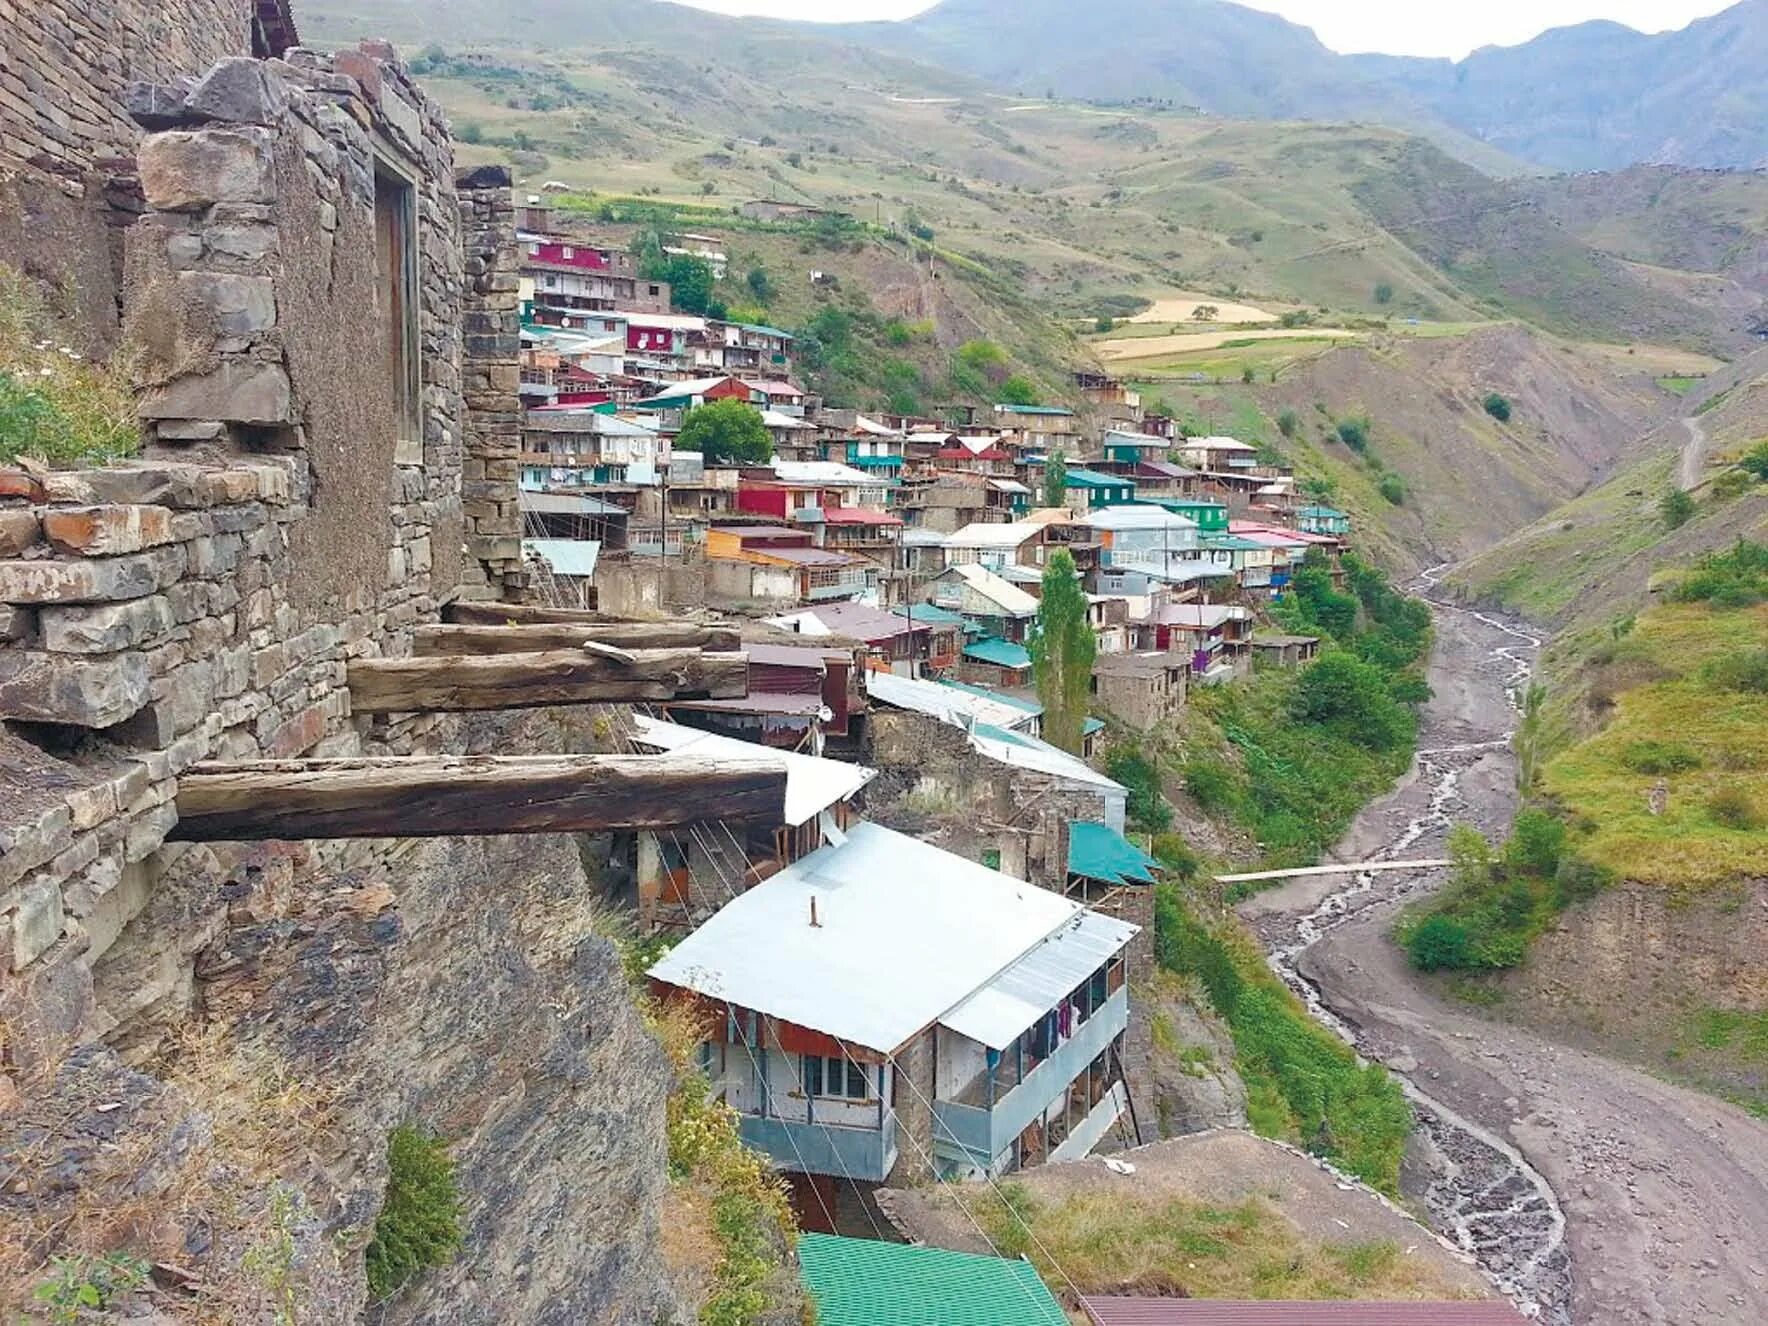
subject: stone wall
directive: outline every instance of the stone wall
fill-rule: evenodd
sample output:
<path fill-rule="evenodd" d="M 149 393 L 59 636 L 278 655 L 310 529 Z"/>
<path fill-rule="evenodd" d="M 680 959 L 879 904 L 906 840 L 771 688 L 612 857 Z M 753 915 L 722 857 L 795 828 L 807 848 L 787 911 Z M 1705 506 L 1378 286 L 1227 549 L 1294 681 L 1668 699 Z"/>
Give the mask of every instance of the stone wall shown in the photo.
<path fill-rule="evenodd" d="M 69 316 L 69 338 L 100 348 L 113 341 L 119 320 L 117 254 L 111 222 L 131 207 L 130 161 L 139 132 L 126 111 L 132 81 L 164 82 L 201 71 L 221 57 L 253 52 L 252 0 L 0 0 L 0 259 L 58 291 Z"/>
<path fill-rule="evenodd" d="M 466 411 L 463 468 L 463 506 L 467 554 L 463 572 L 463 596 L 477 599 L 519 597 L 523 583 L 521 548 L 522 524 L 517 491 L 523 410 L 518 396 L 520 336 L 519 262 L 510 173 L 506 167 L 485 167 L 462 175 L 460 203 L 464 226 L 464 387 Z"/>

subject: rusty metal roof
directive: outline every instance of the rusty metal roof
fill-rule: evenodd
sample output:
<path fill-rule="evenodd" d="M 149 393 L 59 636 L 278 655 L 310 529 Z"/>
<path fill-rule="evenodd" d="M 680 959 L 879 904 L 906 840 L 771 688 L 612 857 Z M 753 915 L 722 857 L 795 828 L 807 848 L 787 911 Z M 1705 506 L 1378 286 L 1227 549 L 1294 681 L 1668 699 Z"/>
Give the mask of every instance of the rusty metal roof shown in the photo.
<path fill-rule="evenodd" d="M 1095 1326 L 1529 1326 L 1525 1319 L 1511 1304 L 1501 1301 L 1421 1302 L 1353 1302 L 1237 1301 L 1168 1298 L 1084 1297 L 1081 1301 Z"/>

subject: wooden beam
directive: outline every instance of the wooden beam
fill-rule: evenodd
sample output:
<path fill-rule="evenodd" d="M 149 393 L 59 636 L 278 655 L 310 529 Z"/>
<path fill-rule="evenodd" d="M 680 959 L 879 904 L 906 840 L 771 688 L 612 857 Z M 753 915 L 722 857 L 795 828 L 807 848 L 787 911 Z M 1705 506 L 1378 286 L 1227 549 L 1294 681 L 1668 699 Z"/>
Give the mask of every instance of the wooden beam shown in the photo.
<path fill-rule="evenodd" d="M 347 675 L 353 711 L 360 713 L 493 710 L 584 703 L 737 698 L 747 695 L 747 654 L 709 653 L 694 649 L 636 650 L 631 662 L 579 649 L 482 656 L 449 655 L 402 659 L 363 659 L 350 662 Z"/>
<path fill-rule="evenodd" d="M 627 620 L 595 610 L 493 602 L 457 601 L 443 606 L 442 615 L 447 623 L 470 625 L 551 624 L 627 624 Z"/>
<path fill-rule="evenodd" d="M 185 841 L 408 837 L 605 831 L 615 829 L 665 829 L 708 820 L 777 823 L 783 820 L 786 776 L 783 761 L 770 761 L 764 751 L 755 759 L 678 756 L 454 756 L 199 763 L 180 776 L 176 802 L 179 819 L 168 837 Z"/>
<path fill-rule="evenodd" d="M 698 648 L 715 652 L 735 652 L 741 649 L 740 633 L 735 627 L 702 625 L 688 622 L 607 622 L 589 623 L 442 624 L 417 626 L 413 633 L 413 656 L 509 654 L 574 649 L 591 642 L 632 650 L 676 648 Z"/>

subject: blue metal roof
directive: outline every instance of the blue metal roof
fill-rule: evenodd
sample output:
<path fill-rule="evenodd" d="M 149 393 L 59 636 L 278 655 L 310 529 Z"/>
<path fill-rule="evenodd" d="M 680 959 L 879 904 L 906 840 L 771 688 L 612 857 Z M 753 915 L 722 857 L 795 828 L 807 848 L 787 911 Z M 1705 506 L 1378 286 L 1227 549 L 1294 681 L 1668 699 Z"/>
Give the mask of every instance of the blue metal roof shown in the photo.
<path fill-rule="evenodd" d="M 988 637 L 967 644 L 963 650 L 964 656 L 975 660 L 1010 669 L 1025 669 L 1030 667 L 1032 662 L 1029 652 L 1024 646 L 994 637 Z"/>

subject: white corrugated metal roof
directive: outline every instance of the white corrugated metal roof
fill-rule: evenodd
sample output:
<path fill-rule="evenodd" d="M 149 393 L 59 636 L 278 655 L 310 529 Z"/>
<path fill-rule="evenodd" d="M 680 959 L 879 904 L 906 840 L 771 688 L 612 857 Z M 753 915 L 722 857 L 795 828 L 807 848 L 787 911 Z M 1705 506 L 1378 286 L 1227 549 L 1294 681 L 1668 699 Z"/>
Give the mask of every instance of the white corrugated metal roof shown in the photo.
<path fill-rule="evenodd" d="M 1125 792 L 1124 786 L 1088 766 L 1085 761 L 1051 744 L 1021 733 L 1011 733 L 1011 740 L 1000 739 L 984 733 L 972 733 L 972 742 L 978 751 L 1003 763 L 1031 769 L 1121 794 Z M 1120 823 L 1112 826 L 1121 831 Z"/>
<path fill-rule="evenodd" d="M 1028 725 L 1037 717 L 1036 713 L 1018 705 L 931 682 L 879 671 L 869 671 L 864 675 L 869 696 L 887 705 L 931 716 L 951 726 L 964 727 L 966 719 L 1007 729 Z"/>
<path fill-rule="evenodd" d="M 737 897 L 650 969 L 652 978 L 887 1054 L 961 1004 L 1084 909 L 1059 895 L 871 823 L 861 822 L 838 845 L 825 846 Z M 810 926 L 811 899 L 816 899 L 819 925 Z"/>
<path fill-rule="evenodd" d="M 527 513 L 627 517 L 629 513 L 618 505 L 587 494 L 540 491 L 525 489 L 520 491 L 518 502 L 520 510 Z M 560 456 L 558 468 L 569 469 L 582 468 L 582 462 L 574 462 Z"/>
<path fill-rule="evenodd" d="M 786 482 L 861 485 L 877 485 L 881 480 L 840 462 L 826 461 L 793 461 L 775 460 L 773 467 L 779 479 Z"/>
<path fill-rule="evenodd" d="M 1196 521 L 1152 504 L 1132 504 L 1105 508 L 1087 515 L 1081 523 L 1093 528 L 1107 530 L 1168 529 L 1194 531 L 1197 527 Z"/>
<path fill-rule="evenodd" d="M 1084 910 L 939 1021 L 949 1029 L 993 1049 L 1003 1050 L 1129 943 L 1140 927 L 1100 913 Z"/>
<path fill-rule="evenodd" d="M 961 528 L 945 539 L 946 547 L 958 549 L 971 549 L 1010 550 L 1031 539 L 1041 536 L 1044 531 L 1044 526 L 1022 523 L 974 522 Z"/>
<path fill-rule="evenodd" d="M 554 574 L 567 576 L 590 577 L 594 575 L 601 545 L 599 541 L 565 539 L 524 539 L 521 546 L 524 557 L 537 556 L 546 562 Z"/>
<path fill-rule="evenodd" d="M 785 806 L 786 823 L 795 826 L 806 823 L 824 810 L 850 798 L 877 775 L 875 769 L 793 752 L 785 752 L 639 715 L 633 715 L 633 743 L 660 750 L 733 759 L 751 759 L 777 768 L 783 758 L 788 773 Z"/>
<path fill-rule="evenodd" d="M 948 568 L 949 572 L 963 579 L 972 590 L 991 600 L 1008 615 L 1016 617 L 1032 617 L 1038 615 L 1038 599 L 979 564 L 961 564 Z"/>

